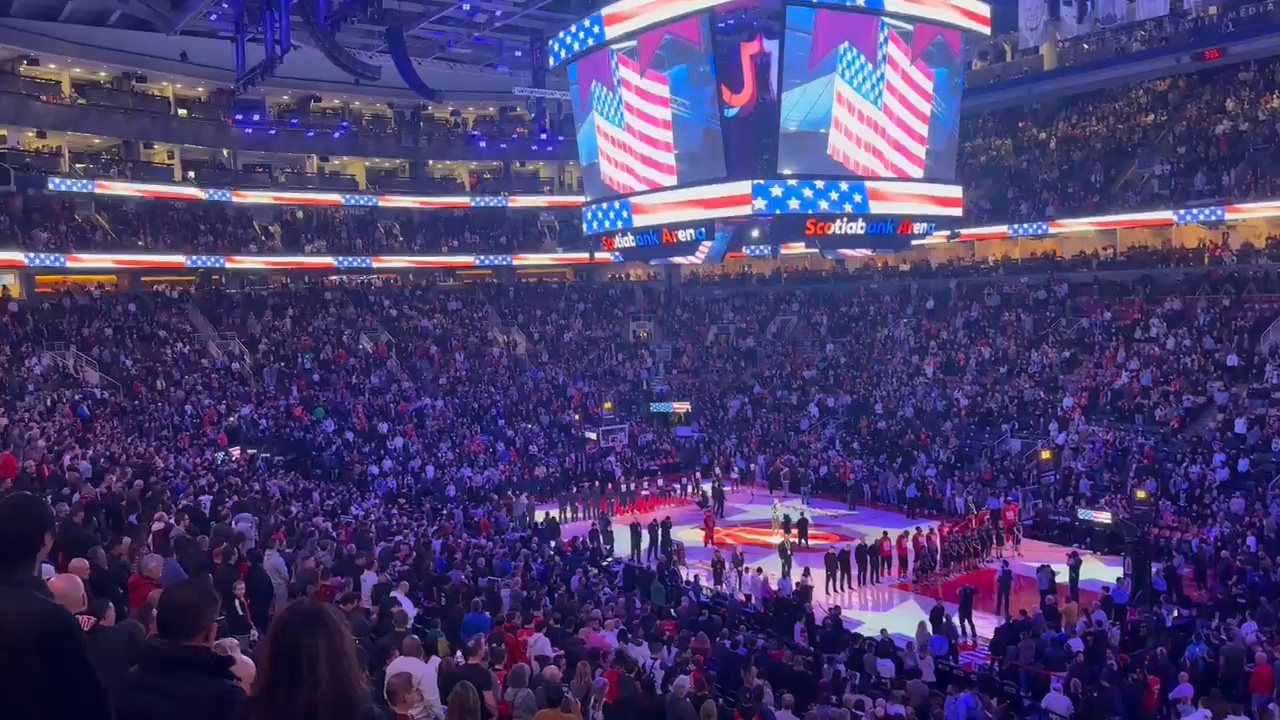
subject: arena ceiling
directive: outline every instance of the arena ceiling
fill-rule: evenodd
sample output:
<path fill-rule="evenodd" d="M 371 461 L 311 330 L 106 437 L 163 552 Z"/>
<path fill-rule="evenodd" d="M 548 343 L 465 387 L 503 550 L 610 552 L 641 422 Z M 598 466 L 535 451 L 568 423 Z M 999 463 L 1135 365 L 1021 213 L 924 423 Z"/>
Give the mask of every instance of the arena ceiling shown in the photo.
<path fill-rule="evenodd" d="M 388 26 L 404 26 L 412 54 L 418 58 L 488 67 L 528 71 L 531 44 L 560 30 L 590 11 L 594 0 L 352 0 L 360 5 L 360 13 L 342 26 L 337 34 L 342 45 L 355 52 L 384 52 L 383 31 Z M 0 0 L 0 17 L 211 37 L 232 37 L 231 0 Z M 311 42 L 296 9 L 300 2 L 316 0 L 294 0 L 292 41 L 302 46 Z M 244 0 L 249 18 L 258 17 L 260 0 Z"/>

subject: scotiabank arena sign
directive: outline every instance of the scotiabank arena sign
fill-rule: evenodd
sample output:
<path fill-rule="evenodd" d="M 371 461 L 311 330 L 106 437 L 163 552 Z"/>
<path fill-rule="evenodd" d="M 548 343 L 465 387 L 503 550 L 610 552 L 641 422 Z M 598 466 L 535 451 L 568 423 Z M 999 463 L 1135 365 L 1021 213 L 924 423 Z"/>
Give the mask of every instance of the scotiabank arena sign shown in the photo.
<path fill-rule="evenodd" d="M 839 217 L 828 219 L 819 219 L 811 218 L 806 221 L 804 227 L 804 235 L 814 237 L 860 235 L 886 235 L 923 236 L 931 234 L 935 231 L 935 224 L 931 222 L 914 222 L 909 219 L 896 219 L 888 218 L 869 221 L 863 218 L 853 218 Z"/>
<path fill-rule="evenodd" d="M 707 227 L 684 227 L 682 228 L 657 228 L 645 230 L 622 231 L 606 234 L 601 237 L 601 251 L 611 251 L 679 244 L 684 243 L 701 242 L 708 239 Z"/>

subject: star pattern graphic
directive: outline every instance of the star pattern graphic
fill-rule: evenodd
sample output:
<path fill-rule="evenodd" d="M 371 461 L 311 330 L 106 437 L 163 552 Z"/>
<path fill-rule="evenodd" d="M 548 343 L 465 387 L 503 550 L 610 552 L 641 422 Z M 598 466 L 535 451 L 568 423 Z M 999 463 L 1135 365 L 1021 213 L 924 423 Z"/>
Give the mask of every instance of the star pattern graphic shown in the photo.
<path fill-rule="evenodd" d="M 763 215 L 832 213 L 858 214 L 871 212 L 865 184 L 859 181 L 790 180 L 757 180 L 752 182 L 752 214 Z"/>

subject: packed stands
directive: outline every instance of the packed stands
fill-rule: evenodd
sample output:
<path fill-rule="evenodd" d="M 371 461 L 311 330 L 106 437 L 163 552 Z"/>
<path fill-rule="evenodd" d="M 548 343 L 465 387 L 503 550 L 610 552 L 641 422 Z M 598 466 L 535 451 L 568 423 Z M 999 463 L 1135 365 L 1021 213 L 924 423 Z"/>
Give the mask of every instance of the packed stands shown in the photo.
<path fill-rule="evenodd" d="M 558 213 L 548 223 L 536 212 L 507 212 L 502 210 L 402 211 L 336 207 L 283 207 L 263 213 L 212 203 L 158 200 L 123 203 L 97 201 L 92 212 L 77 208 L 75 201 L 46 196 L 30 196 L 0 215 L 0 238 L 6 246 L 45 252 L 144 252 L 380 255 L 389 254 L 511 253 L 559 248 L 578 249 L 583 245 L 579 225 L 570 214 Z"/>
<path fill-rule="evenodd" d="M 1280 720 L 1280 618 L 1276 609 L 1280 460 L 1280 238 L 1258 243 L 1110 247 L 1083 254 L 841 264 L 821 271 L 761 260 L 767 271 L 669 273 L 642 278 L 460 282 L 460 275 L 276 275 L 271 282 L 151 289 L 74 286 L 0 301 L 0 360 L 6 369 L 0 419 L 0 718 L 428 720 L 789 720 L 1049 718 Z M 818 590 L 800 583 L 764 600 L 738 587 L 701 587 L 672 550 L 632 565 L 614 557 L 612 536 L 630 519 L 601 508 L 635 478 L 756 475 L 770 485 L 785 470 L 828 499 L 951 523 L 1013 500 L 1038 510 L 1017 518 L 1029 537 L 1119 554 L 1154 571 L 1149 593 L 1120 584 L 1089 605 L 1054 585 L 1039 587 L 1041 603 L 1009 608 L 990 636 L 957 637 L 951 618 L 928 620 L 908 642 L 814 609 Z M 1280 62 L 1262 61 L 1158 80 L 966 119 L 963 174 L 973 223 L 1023 222 L 1126 209 L 1274 196 Z M 486 209 L 440 212 L 95 199 L 92 206 L 33 193 L 8 199 L 0 216 L 0 245 L 22 251 L 338 255 L 506 253 L 583 247 L 573 217 Z M 1079 509 L 1112 514 L 1138 531 L 1116 549 L 1064 519 Z M 560 531 L 568 503 L 594 524 L 583 536 Z M 585 433 L 617 414 L 629 427 L 611 442 Z M 651 403 L 690 402 L 679 423 L 648 412 Z M 476 131 L 527 133 L 490 117 Z M 446 124 L 440 141 L 466 140 Z"/>
<path fill-rule="evenodd" d="M 1274 197 L 1277 126 L 1280 110 L 1280 63 L 1274 59 L 1226 66 L 1039 103 L 1031 109 L 1017 107 L 965 118 L 961 175 L 967 189 L 968 217 L 975 222 L 1023 222 L 1154 207 L 1179 207 L 1214 198 L 1245 200 Z"/>
<path fill-rule="evenodd" d="M 364 666 L 377 690 L 368 694 L 363 676 L 324 679 L 362 694 L 337 705 L 356 715 L 418 705 L 387 676 L 419 659 L 433 670 L 420 707 L 502 716 L 483 699 L 493 681 L 467 668 L 487 664 L 508 677 L 501 703 L 529 714 L 557 706 L 554 660 L 531 657 L 514 637 L 542 634 L 565 659 L 570 693 L 608 718 L 634 715 L 648 703 L 684 717 L 703 701 L 740 716 L 809 712 L 919 716 L 967 703 L 996 715 L 1024 716 L 1061 695 L 1079 715 L 1127 716 L 1156 678 L 1155 710 L 1248 703 L 1270 713 L 1252 672 L 1229 664 L 1276 628 L 1265 596 L 1272 574 L 1253 559 L 1276 538 L 1267 510 L 1280 432 L 1270 401 L 1280 361 L 1258 345 L 1280 313 L 1270 246 L 1237 248 L 1228 269 L 1220 249 L 1134 249 L 1120 255 L 922 268 L 867 266 L 835 276 L 704 277 L 683 287 L 615 283 L 438 285 L 393 280 L 316 280 L 266 290 L 127 293 L 80 288 L 12 303 L 4 315 L 7 386 L 0 474 L 3 542 L 15 548 L 41 521 L 22 492 L 50 502 L 55 592 L 82 571 L 89 603 L 55 593 L 88 626 L 89 665 L 76 670 L 85 693 L 36 699 L 36 670 L 6 674 L 2 701 L 26 714 L 139 717 L 174 711 L 178 687 L 216 718 L 258 713 L 281 692 L 312 698 L 313 685 L 290 686 L 278 663 L 307 644 Z M 967 668 L 937 656 L 933 680 L 913 685 L 920 658 L 795 611 L 819 641 L 807 648 L 777 634 L 778 621 L 721 598 L 743 621 L 720 632 L 683 607 L 682 577 L 664 560 L 652 570 L 673 608 L 652 589 L 629 595 L 606 573 L 576 577 L 580 569 L 608 565 L 598 545 L 548 545 L 556 531 L 531 511 L 566 483 L 601 476 L 605 454 L 625 473 L 670 465 L 704 470 L 778 461 L 814 472 L 816 491 L 895 506 L 912 486 L 929 512 L 953 514 L 957 501 L 1036 493 L 1053 508 L 1098 507 L 1130 514 L 1135 488 L 1156 497 L 1155 561 L 1186 572 L 1157 578 L 1166 600 L 1135 608 L 1114 628 L 1045 626 L 1041 640 L 1024 649 L 1017 619 L 982 641 L 996 664 Z M 104 207 L 101 222 L 33 201 L 6 217 L 6 236 L 34 248 L 137 241 L 151 247 L 221 248 L 262 237 L 248 218 L 162 203 Z M 378 250 L 398 236 L 355 215 L 310 210 L 276 219 L 282 249 Z M 657 663 L 629 642 L 617 657 L 573 636 L 594 622 L 647 638 L 669 621 L 675 624 Z M 633 442 L 587 453 L 577 440 L 580 422 L 604 413 L 609 402 L 633 414 Z M 693 437 L 632 411 L 654 400 L 691 399 Z M 9 622 L 44 623 L 13 580 L 3 581 Z M 193 660 L 206 619 L 239 648 Z M 886 685 L 857 670 L 867 657 L 902 665 L 901 682 Z M 1055 449 L 1055 473 L 1024 461 L 1027 442 Z M 741 660 L 696 649 L 708 630 Z M 458 236 L 499 234 L 455 217 Z M 451 235 L 443 223 L 416 231 L 434 244 Z M 517 659 L 538 666 L 532 696 Z M 1029 531 L 1051 537 L 1061 530 L 1036 518 Z M 315 608 L 336 602 L 346 625 Z M 511 625 L 477 645 L 471 633 Z M 616 679 L 642 666 L 654 669 L 633 682 Z M 455 688 L 474 674 L 476 697 Z M 211 576 L 213 597 L 190 583 Z M 650 323 L 647 337 L 631 332 L 636 319 Z M 35 555 L 8 560 L 11 574 Z M 1080 639 L 1095 644 L 1071 659 Z"/>

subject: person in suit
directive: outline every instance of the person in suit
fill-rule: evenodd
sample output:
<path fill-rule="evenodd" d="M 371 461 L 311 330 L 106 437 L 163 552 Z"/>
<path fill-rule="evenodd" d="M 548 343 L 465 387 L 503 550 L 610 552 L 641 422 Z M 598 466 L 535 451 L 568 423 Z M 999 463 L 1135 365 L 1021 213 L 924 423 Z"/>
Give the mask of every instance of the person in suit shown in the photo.
<path fill-rule="evenodd" d="M 828 546 L 823 558 L 825 574 L 825 590 L 828 595 L 837 591 L 838 585 L 838 559 L 834 548 Z"/>
<path fill-rule="evenodd" d="M 792 569 L 793 553 L 791 540 L 784 536 L 777 546 L 778 555 L 781 562 L 781 577 L 790 578 Z"/>
<path fill-rule="evenodd" d="M 838 552 L 838 560 L 840 572 L 840 590 L 852 589 L 853 585 L 852 566 L 854 555 L 854 550 L 847 544 Z M 865 560 L 863 560 L 859 568 L 864 568 Z M 860 569 L 860 577 L 863 576 L 864 570 Z"/>
<path fill-rule="evenodd" d="M 629 526 L 630 532 L 630 551 L 629 556 L 631 561 L 637 563 L 641 563 L 641 552 L 643 543 L 642 532 L 642 526 L 638 518 L 633 516 L 633 519 Z"/>
<path fill-rule="evenodd" d="M 1002 560 L 1001 565 L 996 578 L 996 611 L 997 615 L 1008 615 L 1010 611 L 1011 594 L 1013 575 L 1008 560 Z"/>
<path fill-rule="evenodd" d="M 802 510 L 796 522 L 797 538 L 797 544 L 806 548 L 811 547 L 809 537 L 810 521 Z"/>
<path fill-rule="evenodd" d="M 656 517 L 651 519 L 647 527 L 648 539 L 648 546 L 646 552 L 646 561 L 653 561 L 659 559 L 659 542 L 660 526 Z"/>
<path fill-rule="evenodd" d="M 858 569 L 857 579 L 858 587 L 862 587 L 867 584 L 868 576 L 867 572 L 868 568 L 868 563 L 869 547 L 864 540 L 859 542 L 854 551 L 854 556 Z"/>

